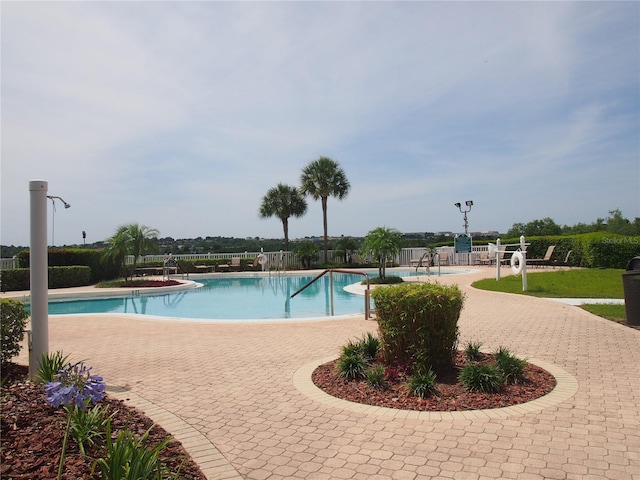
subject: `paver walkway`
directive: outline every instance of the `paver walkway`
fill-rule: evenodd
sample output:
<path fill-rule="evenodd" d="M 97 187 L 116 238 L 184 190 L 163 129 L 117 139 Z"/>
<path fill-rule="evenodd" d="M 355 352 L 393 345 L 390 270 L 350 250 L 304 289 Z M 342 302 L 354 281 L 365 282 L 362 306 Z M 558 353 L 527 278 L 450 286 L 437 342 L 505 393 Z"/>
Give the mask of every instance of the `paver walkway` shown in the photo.
<path fill-rule="evenodd" d="M 492 416 L 423 418 L 379 415 L 318 401 L 298 386 L 302 367 L 316 360 L 337 355 L 342 344 L 376 328 L 375 321 L 360 319 L 258 324 L 234 324 L 155 321 L 104 316 L 54 317 L 49 324 L 50 350 L 61 350 L 92 365 L 107 381 L 110 393 L 141 409 L 179 438 L 210 479 L 415 479 L 438 478 L 473 479 L 496 478 L 541 479 L 640 479 L 640 331 L 592 316 L 580 308 L 543 299 L 475 290 L 468 285 L 477 278 L 494 274 L 490 268 L 466 276 L 442 276 L 441 283 L 458 283 L 468 296 L 460 321 L 460 345 L 469 340 L 480 341 L 488 351 L 505 345 L 516 355 L 545 361 L 567 372 L 577 383 L 577 390 L 562 401 L 531 412 Z"/>

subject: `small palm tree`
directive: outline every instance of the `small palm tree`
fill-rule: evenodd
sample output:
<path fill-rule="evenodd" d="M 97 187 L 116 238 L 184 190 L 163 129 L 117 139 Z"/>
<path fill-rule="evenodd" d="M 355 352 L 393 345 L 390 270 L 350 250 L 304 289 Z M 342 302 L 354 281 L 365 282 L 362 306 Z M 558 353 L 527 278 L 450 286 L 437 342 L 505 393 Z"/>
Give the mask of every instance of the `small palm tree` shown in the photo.
<path fill-rule="evenodd" d="M 280 183 L 276 187 L 269 189 L 263 198 L 259 211 L 260 218 L 266 218 L 276 216 L 281 219 L 284 233 L 284 248 L 287 252 L 289 248 L 288 224 L 290 216 L 301 217 L 307 212 L 307 203 L 303 196 L 297 188 Z"/>
<path fill-rule="evenodd" d="M 156 239 L 158 234 L 157 230 L 143 225 L 135 224 L 119 226 L 116 233 L 107 240 L 107 245 L 103 254 L 103 260 L 118 263 L 125 267 L 125 259 L 127 255 L 133 255 L 134 261 L 132 271 L 132 278 L 137 263 L 138 257 L 145 255 L 153 248 L 152 240 Z M 125 270 L 125 280 L 127 280 L 126 268 Z"/>
<path fill-rule="evenodd" d="M 328 238 L 327 217 L 327 200 L 329 196 L 337 197 L 340 201 L 348 195 L 350 184 L 343 169 L 340 166 L 338 162 L 326 157 L 320 157 L 319 159 L 311 162 L 303 169 L 301 176 L 301 192 L 306 195 L 310 195 L 315 200 L 321 199 L 323 215 L 323 238 L 324 262 L 327 263 Z"/>
<path fill-rule="evenodd" d="M 388 260 L 394 258 L 401 250 L 401 242 L 402 234 L 398 230 L 385 227 L 378 227 L 368 233 L 364 240 L 362 250 L 365 255 L 370 255 L 378 261 L 379 277 L 385 279 L 386 269 L 386 264 Z"/>

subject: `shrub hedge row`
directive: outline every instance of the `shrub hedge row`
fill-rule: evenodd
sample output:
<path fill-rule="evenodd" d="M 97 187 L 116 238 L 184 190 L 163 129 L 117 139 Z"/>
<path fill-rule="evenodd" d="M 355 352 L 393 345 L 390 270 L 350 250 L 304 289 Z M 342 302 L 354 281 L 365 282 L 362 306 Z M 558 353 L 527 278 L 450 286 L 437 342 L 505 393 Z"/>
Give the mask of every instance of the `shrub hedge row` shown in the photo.
<path fill-rule="evenodd" d="M 91 271 L 89 284 L 100 282 L 98 281 L 113 279 L 118 277 L 120 273 L 120 266 L 112 263 L 106 263 L 102 261 L 103 250 L 75 248 L 50 248 L 48 251 L 48 267 L 69 266 L 85 266 L 90 267 Z M 21 252 L 17 255 L 20 268 L 24 268 L 28 269 L 30 260 L 29 251 L 26 250 Z"/>
<path fill-rule="evenodd" d="M 564 260 L 570 250 L 569 265 L 578 267 L 595 268 L 625 268 L 629 260 L 636 256 L 640 256 L 640 236 L 626 236 L 602 232 L 591 233 L 569 236 L 553 236 L 527 237 L 526 241 L 531 243 L 527 250 L 527 258 L 543 258 L 550 245 L 556 245 L 552 259 L 560 262 Z M 509 243 L 518 243 L 520 239 L 506 239 L 500 241 L 504 244 Z"/>
<path fill-rule="evenodd" d="M 90 285 L 91 269 L 86 266 L 73 266 L 71 267 L 48 267 L 48 288 L 52 289 L 61 288 L 66 288 Z M 3 270 L 0 274 L 0 280 L 3 291 L 18 291 L 30 289 L 30 271 L 27 267 L 11 270 Z"/>

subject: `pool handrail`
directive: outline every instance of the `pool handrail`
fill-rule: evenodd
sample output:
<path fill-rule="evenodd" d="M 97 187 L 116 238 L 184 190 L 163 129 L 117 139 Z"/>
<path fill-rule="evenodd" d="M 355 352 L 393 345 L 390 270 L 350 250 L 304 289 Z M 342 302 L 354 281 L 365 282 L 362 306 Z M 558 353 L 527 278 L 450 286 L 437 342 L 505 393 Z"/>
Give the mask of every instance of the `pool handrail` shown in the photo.
<path fill-rule="evenodd" d="M 333 273 L 357 274 L 365 276 L 367 282 L 364 296 L 365 298 L 365 319 L 369 319 L 370 315 L 370 285 L 369 276 L 366 272 L 348 269 L 326 269 L 311 280 L 295 292 L 290 297 L 291 299 L 328 273 L 330 273 L 330 301 L 331 315 L 334 316 L 333 284 Z"/>

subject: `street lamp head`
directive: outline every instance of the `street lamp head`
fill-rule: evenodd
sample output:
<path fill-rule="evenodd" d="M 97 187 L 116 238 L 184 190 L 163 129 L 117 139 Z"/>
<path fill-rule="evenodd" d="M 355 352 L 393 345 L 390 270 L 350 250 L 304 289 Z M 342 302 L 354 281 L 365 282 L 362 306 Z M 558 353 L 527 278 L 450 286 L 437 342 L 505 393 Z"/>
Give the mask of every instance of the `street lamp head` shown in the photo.
<path fill-rule="evenodd" d="M 460 209 L 461 207 L 461 203 L 457 202 L 459 203 L 456 203 L 453 205 Z"/>
<path fill-rule="evenodd" d="M 66 209 L 67 209 L 71 207 L 71 205 L 63 200 L 60 200 L 63 202 L 65 210 Z"/>
<path fill-rule="evenodd" d="M 468 206 L 471 207 L 473 205 L 473 201 L 472 200 L 468 200 L 464 203 Z"/>

